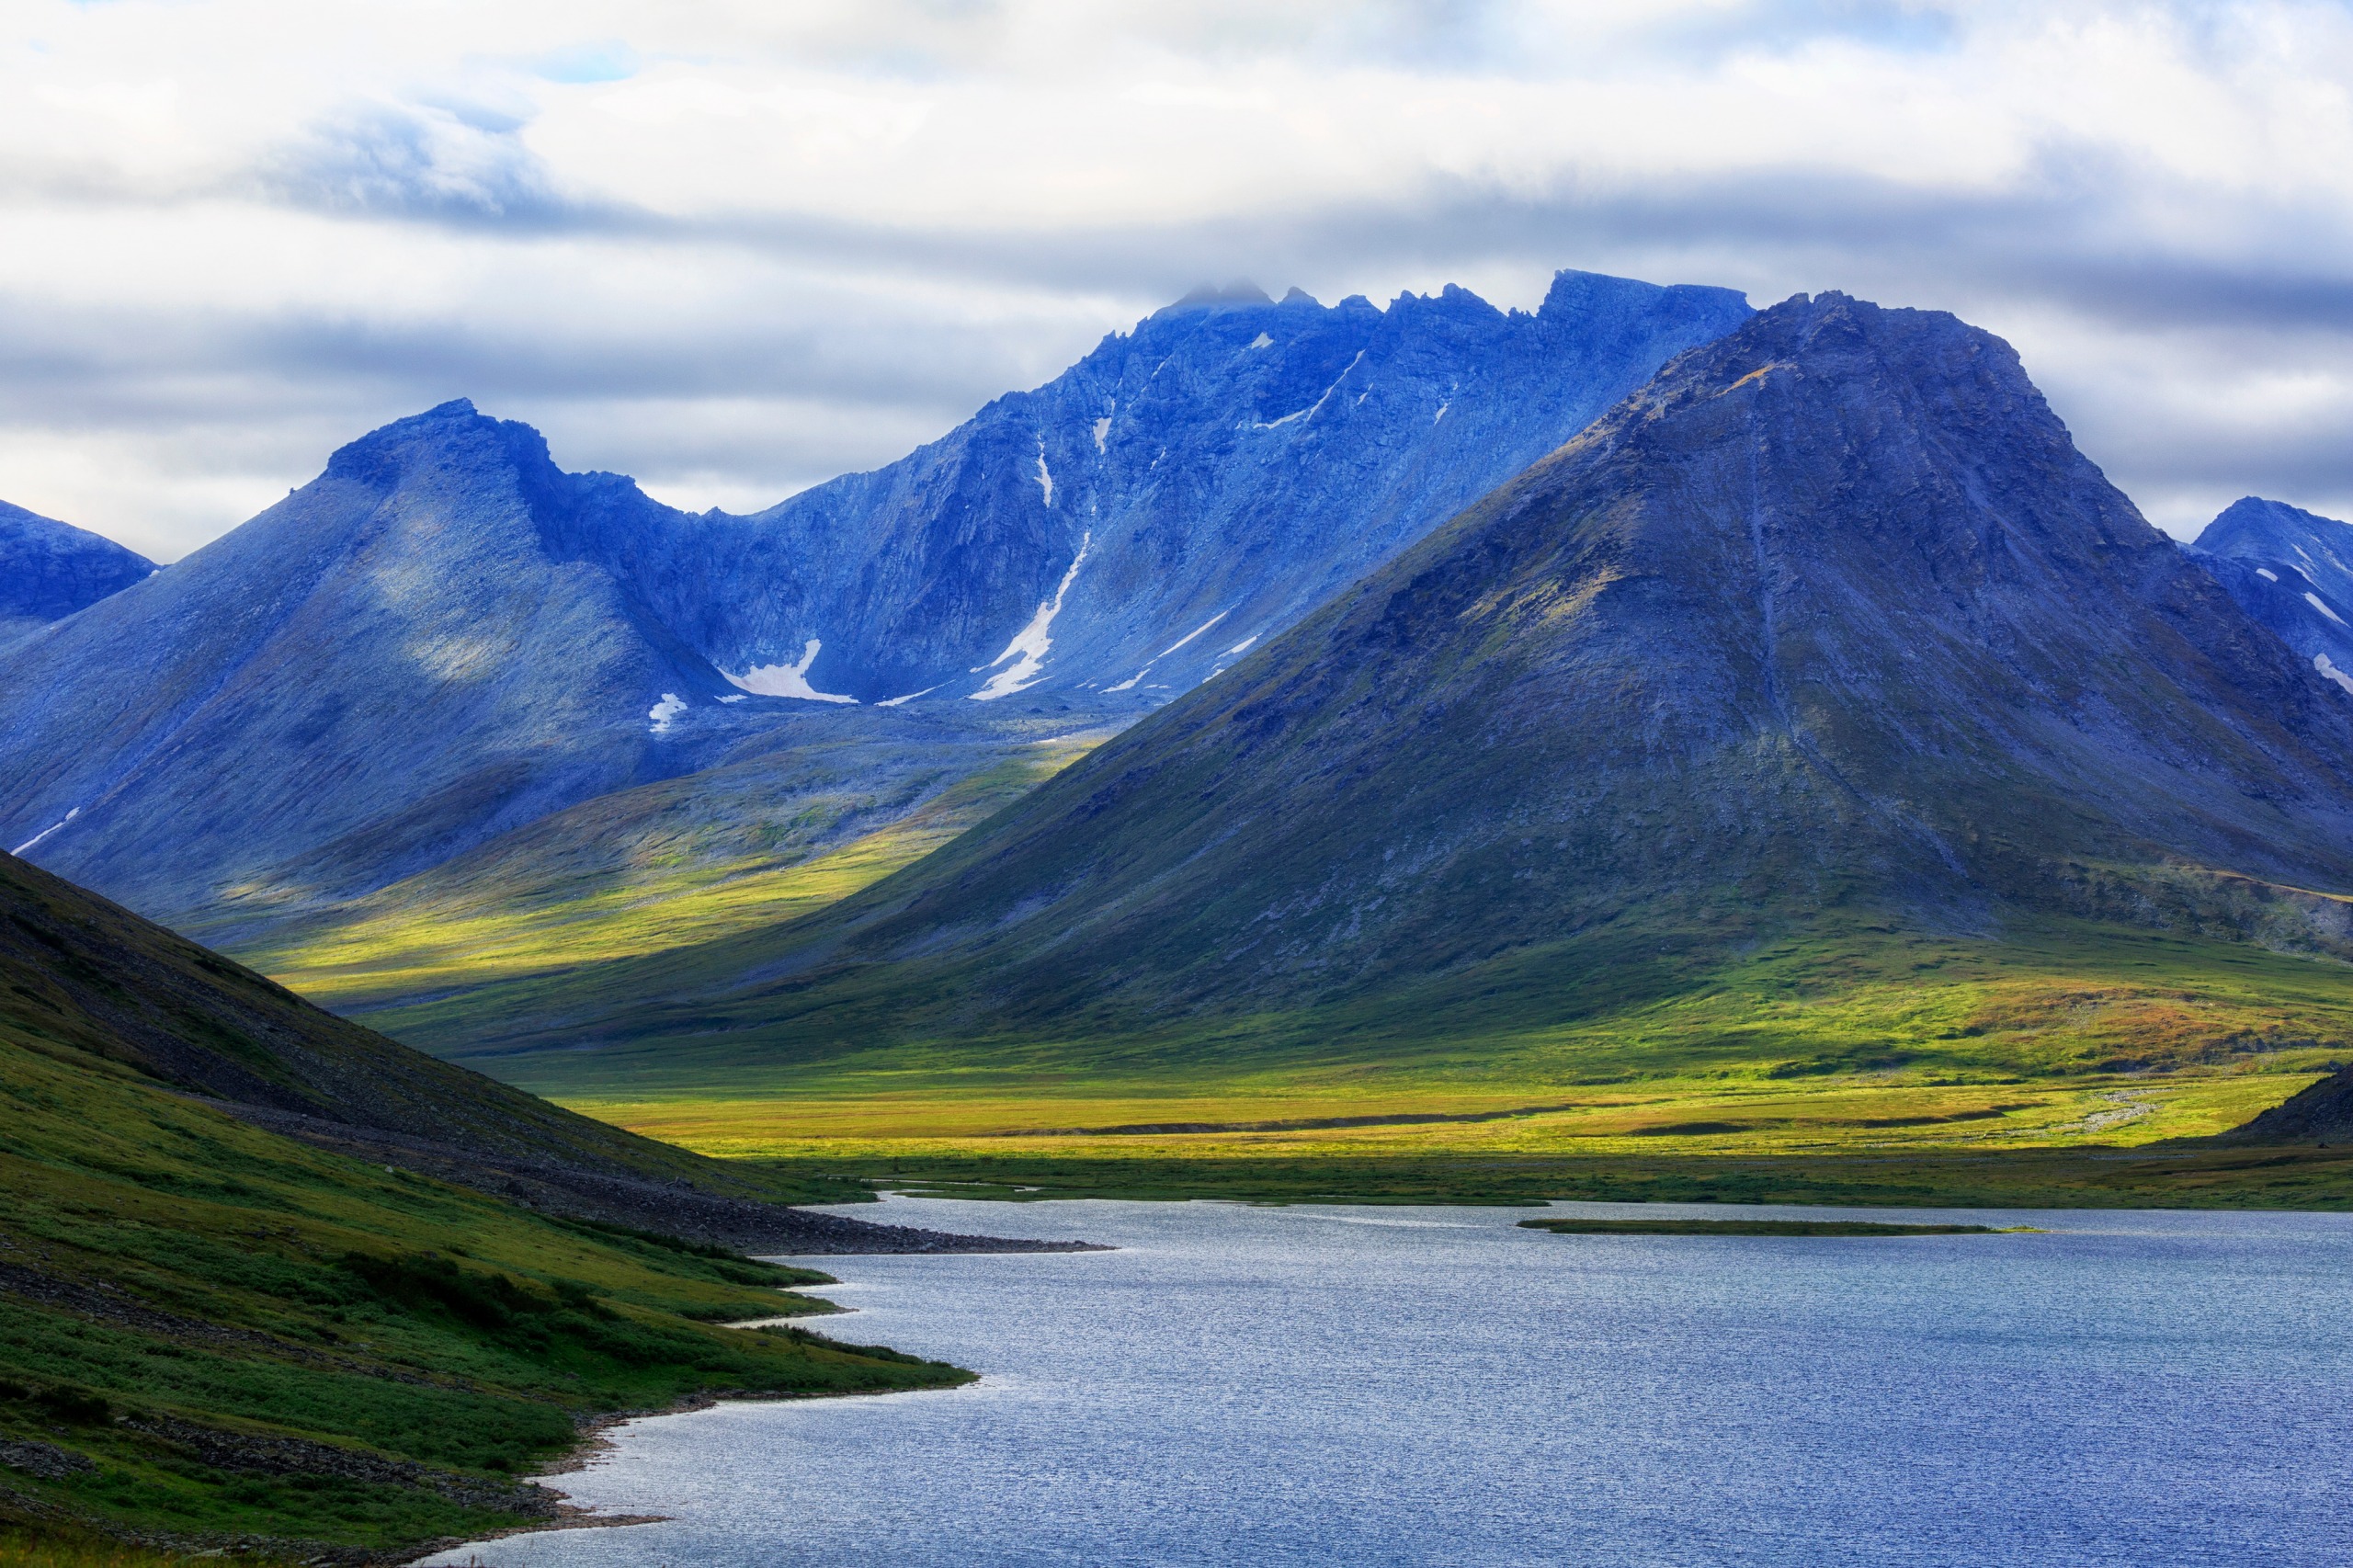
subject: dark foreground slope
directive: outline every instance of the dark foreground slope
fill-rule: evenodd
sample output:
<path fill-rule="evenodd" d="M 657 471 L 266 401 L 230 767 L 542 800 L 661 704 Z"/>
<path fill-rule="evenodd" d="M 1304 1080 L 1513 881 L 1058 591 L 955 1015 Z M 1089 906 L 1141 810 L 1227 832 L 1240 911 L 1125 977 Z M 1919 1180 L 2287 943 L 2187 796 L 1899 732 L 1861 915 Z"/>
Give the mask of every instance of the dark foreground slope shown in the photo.
<path fill-rule="evenodd" d="M 580 1116 L 477 1074 L 434 1059 L 319 1009 L 260 976 L 13 857 L 0 856 L 0 1024 L 20 1040 L 112 1066 L 241 1119 L 336 1152 L 426 1175 L 574 1219 L 639 1227 L 731 1248 L 803 1253 L 1018 1249 L 1027 1244 L 949 1236 L 798 1211 L 740 1170 Z M 847 1189 L 812 1195 L 834 1201 L 864 1194 Z"/>
<path fill-rule="evenodd" d="M 1442 1038 L 1449 1015 L 1509 999 L 1523 1029 L 1688 994 L 1726 966 L 1860 930 L 2036 952 L 2048 966 L 2131 928 L 2339 952 L 2353 876 L 2353 699 L 2245 614 L 2079 454 L 2005 343 L 1953 319 L 1826 296 L 1791 301 L 1681 359 L 1585 435 L 1228 674 L 1137 727 L 957 843 L 835 910 L 762 937 L 631 970 L 561 1022 L 564 1040 L 753 1063 L 888 1041 L 1147 1037 L 1182 1017 L 1272 1020 L 1339 1006 Z M 557 1031 L 477 1034 L 470 1051 L 529 1076 Z M 1836 965 L 1787 993 L 1836 994 Z M 1802 1019 L 1777 1049 L 1805 1051 Z"/>
<path fill-rule="evenodd" d="M 430 1062 L 297 1004 L 253 976 L 0 857 L 0 1524 L 77 1525 L 193 1544 L 262 1543 L 314 1560 L 355 1560 L 551 1517 L 557 1499 L 517 1475 L 571 1446 L 592 1417 L 714 1393 L 804 1394 L 932 1386 L 961 1381 L 954 1369 L 792 1333 L 722 1329 L 717 1323 L 813 1310 L 776 1287 L 824 1277 L 753 1262 L 729 1250 L 571 1217 L 597 1204 L 597 1176 L 631 1191 L 675 1187 L 688 1222 L 783 1210 L 688 1186 L 710 1167 Z M 535 1207 L 484 1192 L 513 1164 Z"/>

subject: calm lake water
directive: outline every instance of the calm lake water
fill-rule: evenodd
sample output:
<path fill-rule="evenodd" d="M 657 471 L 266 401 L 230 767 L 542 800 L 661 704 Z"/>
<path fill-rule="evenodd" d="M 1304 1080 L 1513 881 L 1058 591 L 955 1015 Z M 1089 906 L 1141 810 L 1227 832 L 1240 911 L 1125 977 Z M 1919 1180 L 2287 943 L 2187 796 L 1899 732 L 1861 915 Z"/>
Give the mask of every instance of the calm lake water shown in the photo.
<path fill-rule="evenodd" d="M 887 1218 L 944 1229 L 1087 1238 L 1123 1249 L 1101 1255 L 822 1259 L 846 1284 L 822 1292 L 858 1312 L 815 1326 L 982 1369 L 983 1382 L 957 1392 L 722 1408 L 632 1424 L 603 1461 L 559 1482 L 584 1506 L 675 1517 L 664 1524 L 512 1538 L 432 1560 L 529 1568 L 972 1568 L 1003 1564 L 1362 1565 L 2090 1565 L 2346 1568 L 2353 1551 L 2353 1216 L 1940 1210 L 1881 1215 L 2046 1225 L 2052 1233 L 1846 1240 L 1560 1236 L 1516 1228 L 1531 1210 L 1289 1208 L 1092 1202 L 1015 1206 L 892 1199 Z M 1647 1206 L 1646 1215 L 1826 1212 Z"/>

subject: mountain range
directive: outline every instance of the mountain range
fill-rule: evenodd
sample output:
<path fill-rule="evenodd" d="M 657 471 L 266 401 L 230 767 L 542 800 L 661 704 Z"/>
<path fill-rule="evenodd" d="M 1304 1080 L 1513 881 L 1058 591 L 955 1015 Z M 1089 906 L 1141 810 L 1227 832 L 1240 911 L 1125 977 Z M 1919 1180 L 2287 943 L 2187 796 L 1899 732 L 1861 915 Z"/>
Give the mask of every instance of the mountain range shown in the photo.
<path fill-rule="evenodd" d="M 746 1081 L 849 1050 L 1133 1039 L 1438 1037 L 1475 1016 L 1527 1032 L 1720 993 L 1770 951 L 1830 964 L 1919 942 L 2086 975 L 2068 943 L 2093 940 L 2107 986 L 2140 931 L 2310 954 L 2347 950 L 2351 551 L 2333 520 L 2250 497 L 2185 550 L 2155 532 L 2076 449 L 2005 343 L 1953 319 L 1823 294 L 1754 315 L 1736 296 L 1563 273 L 1539 312 L 1498 312 L 1458 289 L 1388 307 L 1208 290 L 1113 336 L 1048 387 L 1000 399 L 938 444 L 748 517 L 675 512 L 618 476 L 562 472 L 536 433 L 453 402 L 344 448 L 319 479 L 206 551 L 41 627 L 0 657 L 13 712 L 0 752 L 0 813 L 32 855 L 217 940 L 410 1040 L 547 1089 L 710 1070 Z M 2323 1048 L 2331 1002 L 2290 1026 L 2234 993 L 2164 1027 L 2164 1052 Z M 2141 1022 L 2075 1032 L 2075 1057 L 2113 1059 Z M 2140 979 L 2102 993 L 2154 1006 Z"/>
<path fill-rule="evenodd" d="M 1952 317 L 1825 295 L 1796 298 L 1683 355 L 1580 436 L 1284 632 L 946 847 L 822 913 L 761 933 L 618 965 L 528 999 L 492 987 L 413 1018 L 424 1037 L 506 1074 L 597 1076 L 588 1044 L 612 1051 L 611 1074 L 762 1073 L 898 1041 L 937 1055 L 959 1043 L 1078 1041 L 1097 1061 L 1173 1040 L 1332 1039 L 1340 1017 L 1390 1017 L 1426 1051 L 1506 996 L 1523 1032 L 1618 1006 L 1662 1006 L 1782 943 L 1900 937 L 2017 952 L 2129 929 L 2353 954 L 2353 696 L 2245 611 L 2080 454 L 2005 342 Z M 2220 1010 L 2165 1037 L 2193 1051 L 2246 1023 Z"/>
<path fill-rule="evenodd" d="M 1575 431 L 1677 352 L 1734 326 L 1748 312 L 1737 294 L 1563 273 L 1539 312 L 1499 312 L 1460 289 L 1378 307 L 1225 291 L 1187 300 L 1114 336 L 1046 388 L 1000 399 L 947 437 L 878 472 L 836 480 L 754 517 L 677 513 L 616 475 L 564 473 L 536 433 L 454 401 L 339 449 L 321 475 L 227 537 L 0 652 L 0 840 L 116 898 L 186 926 L 225 932 L 371 892 L 588 801 L 666 779 L 723 774 L 739 802 L 745 775 L 801 778 L 811 754 L 867 756 L 861 820 L 911 811 L 1044 735 L 1125 722 L 1204 678 Z M 762 820 L 782 833 L 807 812 L 804 793 L 785 786 L 762 798 Z M 606 814 L 593 829 L 632 852 L 663 827 Z"/>

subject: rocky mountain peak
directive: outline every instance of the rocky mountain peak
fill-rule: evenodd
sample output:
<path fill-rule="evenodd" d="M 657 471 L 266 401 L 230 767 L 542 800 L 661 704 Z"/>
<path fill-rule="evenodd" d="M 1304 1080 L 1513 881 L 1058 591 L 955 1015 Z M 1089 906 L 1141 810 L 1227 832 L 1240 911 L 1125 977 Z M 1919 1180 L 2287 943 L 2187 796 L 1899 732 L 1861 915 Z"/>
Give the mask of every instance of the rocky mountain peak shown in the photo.
<path fill-rule="evenodd" d="M 2325 677 L 2353 693 L 2353 527 L 2279 501 L 2249 496 L 2234 502 L 2208 525 L 2192 546 L 2192 554 L 2249 615 L 2279 635 Z"/>
<path fill-rule="evenodd" d="M 385 425 L 335 450 L 321 478 L 361 484 L 381 491 L 392 490 L 413 476 L 433 468 L 511 469 L 540 486 L 559 476 L 542 436 L 529 425 L 483 416 L 470 399 L 460 398 Z"/>

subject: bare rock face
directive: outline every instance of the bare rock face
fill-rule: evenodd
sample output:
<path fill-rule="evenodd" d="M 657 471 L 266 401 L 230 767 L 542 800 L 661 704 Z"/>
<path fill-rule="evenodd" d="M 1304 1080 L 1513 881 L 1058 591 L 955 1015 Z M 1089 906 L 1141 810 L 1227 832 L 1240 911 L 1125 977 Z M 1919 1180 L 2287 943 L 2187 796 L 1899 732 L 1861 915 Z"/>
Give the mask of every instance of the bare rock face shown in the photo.
<path fill-rule="evenodd" d="M 1459 287 L 1377 307 L 1357 296 L 1327 308 L 1297 290 L 1278 303 L 1247 289 L 1196 295 L 1113 336 L 1047 386 L 998 399 L 944 438 L 879 472 L 834 480 L 748 519 L 704 519 L 712 544 L 678 558 L 761 582 L 757 594 L 649 570 L 645 587 L 730 671 L 801 659 L 816 688 L 875 702 L 922 691 L 936 699 L 1088 693 L 1148 708 L 1187 690 L 1579 431 L 1678 352 L 1730 331 L 1750 313 L 1738 293 L 1563 272 L 1537 312 L 1502 312 Z"/>
<path fill-rule="evenodd" d="M 960 1028 L 1009 1017 L 1143 1018 L 1163 1008 L 1246 1008 L 1380 990 L 1513 950 L 1603 931 L 1708 929 L 1764 935 L 1839 907 L 1931 930 L 1994 932 L 2021 912 L 2084 911 L 2087 879 L 2182 867 L 2308 890 L 2353 891 L 2353 698 L 2256 622 L 2082 457 L 2005 343 L 1954 318 L 1826 295 L 1791 300 L 1682 358 L 1584 434 L 1223 676 L 1154 715 L 928 862 L 782 936 L 759 972 L 791 977 L 792 1006 L 816 1017 L 834 981 L 872 995 L 886 964 L 911 987 L 960 996 Z M 719 996 L 680 1003 L 699 1021 Z"/>
<path fill-rule="evenodd" d="M 103 537 L 0 501 L 0 646 L 83 609 L 153 574 L 158 568 L 145 558 Z"/>

